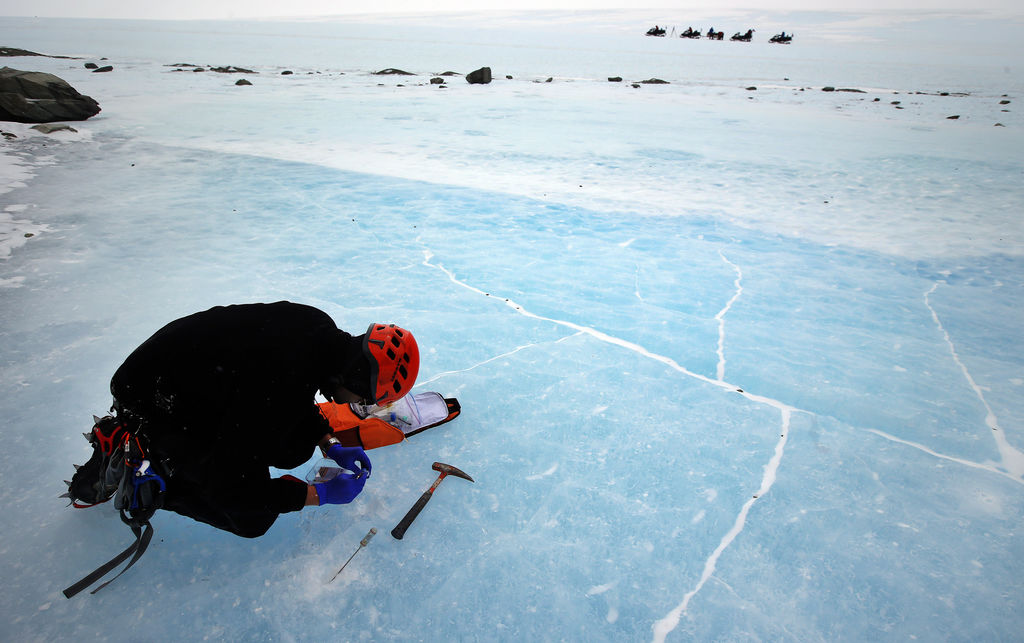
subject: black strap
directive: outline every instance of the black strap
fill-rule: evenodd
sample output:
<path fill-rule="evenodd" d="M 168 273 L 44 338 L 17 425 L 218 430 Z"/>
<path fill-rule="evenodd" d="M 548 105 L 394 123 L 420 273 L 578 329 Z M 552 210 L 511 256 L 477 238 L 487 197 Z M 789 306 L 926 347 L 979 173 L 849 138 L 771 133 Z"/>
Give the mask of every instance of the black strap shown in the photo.
<path fill-rule="evenodd" d="M 139 525 L 129 525 L 136 537 L 136 541 L 115 557 L 79 581 L 63 591 L 64 595 L 69 599 L 96 582 L 131 556 L 131 561 L 115 577 L 104 583 L 90 593 L 94 594 L 105 587 L 134 565 L 146 550 L 153 536 L 153 528 L 147 520 L 144 531 Z"/>

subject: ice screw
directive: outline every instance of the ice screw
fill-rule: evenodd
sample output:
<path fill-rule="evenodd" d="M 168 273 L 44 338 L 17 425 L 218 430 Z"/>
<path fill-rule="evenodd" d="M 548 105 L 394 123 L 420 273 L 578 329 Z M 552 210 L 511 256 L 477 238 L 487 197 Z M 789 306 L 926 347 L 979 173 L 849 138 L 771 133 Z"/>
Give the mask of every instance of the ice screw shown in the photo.
<path fill-rule="evenodd" d="M 360 541 L 359 546 L 356 550 L 330 580 L 329 582 L 333 582 L 360 550 L 367 545 L 372 538 L 377 532 L 376 528 L 371 528 L 364 538 Z"/>

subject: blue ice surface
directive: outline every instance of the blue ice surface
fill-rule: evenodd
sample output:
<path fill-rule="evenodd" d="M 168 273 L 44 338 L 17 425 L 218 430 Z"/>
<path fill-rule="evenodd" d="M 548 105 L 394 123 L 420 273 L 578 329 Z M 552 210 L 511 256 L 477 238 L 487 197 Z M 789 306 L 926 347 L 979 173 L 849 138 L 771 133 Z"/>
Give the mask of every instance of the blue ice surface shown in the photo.
<path fill-rule="evenodd" d="M 0 269 L 0 410 L 5 418 L 0 485 L 0 613 L 10 640 L 194 640 L 686 640 L 1013 640 L 1021 632 L 1022 398 L 1022 257 L 993 241 L 974 254 L 902 254 L 734 224 L 722 206 L 685 204 L 685 217 L 652 207 L 590 209 L 575 203 L 154 142 L 147 131 L 119 131 L 127 110 L 115 101 L 89 143 L 35 149 L 51 159 L 28 184 L 3 195 L 3 204 L 33 204 L 25 215 L 50 228 L 13 252 Z M 283 515 L 265 537 L 248 541 L 166 512 L 156 515 L 154 544 L 138 565 L 101 593 L 66 601 L 59 591 L 128 545 L 131 535 L 109 507 L 73 511 L 57 498 L 73 464 L 89 457 L 80 433 L 109 405 L 108 379 L 126 355 L 158 327 L 179 316 L 224 303 L 283 299 L 312 303 L 328 311 L 342 328 L 359 330 L 372 320 L 394 320 L 414 330 L 425 353 L 419 388 L 458 397 L 465 411 L 454 423 L 372 453 L 374 478 L 354 504 Z M 714 196 L 788 204 L 809 222 L 823 197 L 852 217 L 871 211 L 914 232 L 914 218 L 938 226 L 975 216 L 984 239 L 1021 199 L 1020 162 L 914 151 L 898 156 L 838 151 L 834 162 L 712 157 L 706 150 L 645 141 L 636 153 L 592 157 L 632 181 L 676 175 Z M 446 480 L 402 542 L 387 534 L 433 479 L 431 461 L 450 462 L 477 480 Z M 509 165 L 527 172 L 533 159 L 553 166 L 579 160 L 544 147 L 542 130 Z M 731 127 L 797 153 L 805 146 L 742 118 L 711 133 L 724 138 Z M 372 526 L 381 532 L 333 583 L 327 583 Z M 423 116 L 419 105 L 386 107 L 388 117 Z M 622 115 L 596 106 L 581 117 L 599 121 Z M 240 136 L 259 119 L 238 110 Z M 795 217 L 778 207 L 780 224 Z M 516 117 L 514 102 L 497 107 Z"/>
<path fill-rule="evenodd" d="M 4 602 L 11 632 L 31 638 L 108 635 L 110 622 L 163 639 L 201 635 L 230 638 L 565 639 L 641 639 L 691 589 L 746 501 L 756 494 L 782 433 L 789 433 L 774 486 L 751 509 L 746 524 L 677 630 L 684 638 L 775 639 L 1007 636 L 1015 630 L 1020 482 L 943 458 L 999 462 L 977 395 L 968 387 L 930 313 L 925 293 L 975 380 L 992 390 L 1003 423 L 1019 422 L 1021 407 L 1007 376 L 1021 373 L 1010 320 L 1022 300 L 1019 259 L 995 257 L 965 261 L 949 276 L 935 266 L 757 234 L 712 221 L 651 220 L 637 213 L 598 213 L 494 194 L 363 175 L 250 157 L 207 155 L 114 142 L 102 158 L 45 168 L 34 182 L 40 214 L 60 229 L 4 268 L 28 276 L 24 287 L 5 291 L 3 404 L 10 449 L 5 450 Z M 162 320 L 218 303 L 282 298 L 321 305 L 345 328 L 386 317 L 414 326 L 426 353 L 421 388 L 460 398 L 466 411 L 455 423 L 374 454 L 374 482 L 351 507 L 284 515 L 265 538 L 249 542 L 169 514 L 156 518 L 157 539 L 138 567 L 96 597 L 68 603 L 57 591 L 126 544 L 129 535 L 110 510 L 64 511 L 54 498 L 72 463 L 88 456 L 79 432 L 108 402 L 105 383 L 124 355 L 151 332 L 155 310 Z M 449 461 L 477 478 L 476 485 L 449 479 L 401 543 L 385 534 L 432 479 L 433 460 Z M 787 431 L 778 408 L 717 385 L 718 314 L 734 296 L 739 272 L 742 291 L 724 317 L 725 381 L 795 409 Z M 333 585 L 325 583 L 372 525 L 382 532 Z M 74 208 L 59 199 L 59 185 L 77 186 Z M 252 176 L 275 183 L 275 190 L 252 190 Z M 145 191 L 120 189 L 128 172 Z M 978 317 L 996 320 L 977 335 Z M 673 360 L 688 374 L 642 352 Z"/>

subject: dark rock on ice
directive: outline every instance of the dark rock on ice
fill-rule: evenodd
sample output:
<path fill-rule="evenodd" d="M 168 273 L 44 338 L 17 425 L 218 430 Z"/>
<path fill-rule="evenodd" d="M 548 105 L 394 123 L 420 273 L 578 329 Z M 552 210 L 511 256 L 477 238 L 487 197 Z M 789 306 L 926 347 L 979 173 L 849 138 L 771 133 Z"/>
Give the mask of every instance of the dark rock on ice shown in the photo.
<path fill-rule="evenodd" d="M 829 86 L 827 86 L 822 88 L 823 93 L 824 92 L 833 92 L 835 91 L 835 87 Z"/>
<path fill-rule="evenodd" d="M 852 88 L 840 88 L 835 90 L 836 91 L 840 92 L 857 93 L 867 93 L 863 90 Z"/>
<path fill-rule="evenodd" d="M 9 57 L 34 56 L 44 56 L 41 54 L 23 49 L 4 47 L 0 47 L 0 56 Z"/>
<path fill-rule="evenodd" d="M 642 84 L 670 84 L 669 82 L 658 78 L 653 78 L 645 80 L 639 82 Z"/>
<path fill-rule="evenodd" d="M 289 70 L 285 70 L 281 72 L 281 75 L 293 75 L 293 72 Z"/>
<path fill-rule="evenodd" d="M 451 77 L 457 76 L 461 76 L 462 74 L 452 71 L 448 71 L 438 74 L 438 76 Z"/>
<path fill-rule="evenodd" d="M 373 72 L 375 76 L 376 75 L 400 75 L 411 76 L 416 74 L 395 68 L 388 68 L 379 71 Z"/>
<path fill-rule="evenodd" d="M 622 82 L 622 77 L 615 76 L 617 77 L 610 77 L 608 78 L 608 82 Z"/>
<path fill-rule="evenodd" d="M 252 84 L 249 80 L 245 79 L 240 79 L 236 81 L 235 85 L 238 86 L 251 86 Z"/>
<path fill-rule="evenodd" d="M 958 120 L 960 117 L 960 115 L 952 115 L 947 117 L 947 120 Z"/>
<path fill-rule="evenodd" d="M 429 80 L 430 84 L 435 85 L 441 85 L 445 83 L 445 82 L 444 78 L 438 77 L 434 77 Z"/>
<path fill-rule="evenodd" d="M 225 66 L 223 67 L 211 67 L 210 70 L 219 73 L 259 73 L 252 70 L 235 66 Z"/>
<path fill-rule="evenodd" d="M 74 59 L 73 57 L 65 56 L 43 54 L 17 48 L 9 47 L 0 47 L 0 57 L 28 57 L 33 56 L 54 58 L 61 59 Z"/>
<path fill-rule="evenodd" d="M 97 64 L 92 62 L 88 62 L 84 64 L 84 68 L 93 70 L 98 68 Z"/>
<path fill-rule="evenodd" d="M 0 120 L 27 123 L 46 123 L 58 121 L 86 120 L 101 111 L 98 103 L 90 97 L 81 94 L 65 81 L 57 76 L 42 72 L 21 71 L 4 66 L 0 71 Z"/>
<path fill-rule="evenodd" d="M 471 84 L 487 84 L 491 82 L 492 78 L 492 72 L 490 67 L 482 67 L 466 75 L 467 81 Z"/>
<path fill-rule="evenodd" d="M 104 73 L 108 72 L 113 71 L 113 67 L 109 65 L 101 67 L 92 70 L 92 73 Z"/>
<path fill-rule="evenodd" d="M 39 131 L 45 134 L 48 134 L 59 131 L 68 131 L 77 133 L 77 130 L 66 124 L 51 124 L 47 123 L 45 124 L 40 124 L 34 125 L 30 128 Z"/>

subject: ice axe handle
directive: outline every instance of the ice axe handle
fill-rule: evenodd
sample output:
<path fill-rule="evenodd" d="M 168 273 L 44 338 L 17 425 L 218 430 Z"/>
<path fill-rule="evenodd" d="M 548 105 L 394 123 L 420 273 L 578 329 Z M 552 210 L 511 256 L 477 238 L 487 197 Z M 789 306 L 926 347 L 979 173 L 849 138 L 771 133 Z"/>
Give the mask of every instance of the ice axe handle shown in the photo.
<path fill-rule="evenodd" d="M 395 528 L 390 532 L 395 539 L 401 540 L 409 527 L 431 498 L 433 489 L 430 489 L 422 494 L 415 504 L 410 509 Z"/>

